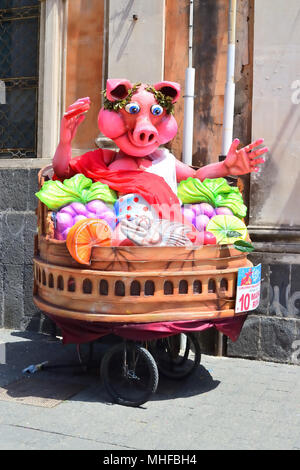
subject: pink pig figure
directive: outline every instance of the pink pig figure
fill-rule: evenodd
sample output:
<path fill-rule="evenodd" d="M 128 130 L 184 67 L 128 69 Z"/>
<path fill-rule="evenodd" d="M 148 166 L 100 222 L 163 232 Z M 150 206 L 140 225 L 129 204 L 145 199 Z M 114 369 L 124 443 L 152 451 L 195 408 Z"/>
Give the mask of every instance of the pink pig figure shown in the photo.
<path fill-rule="evenodd" d="M 117 170 L 141 170 L 161 176 L 176 195 L 177 183 L 190 177 L 201 179 L 223 177 L 230 175 L 241 175 L 258 171 L 258 165 L 264 162 L 264 158 L 257 158 L 268 151 L 267 147 L 256 149 L 264 140 L 260 139 L 247 146 L 238 150 L 239 140 L 234 140 L 224 161 L 219 163 L 214 163 L 196 170 L 178 160 L 166 149 L 159 147 L 173 139 L 177 132 L 177 123 L 171 112 L 174 103 L 178 100 L 180 92 L 180 85 L 173 82 L 163 81 L 151 86 L 144 84 L 138 84 L 134 85 L 126 79 L 108 79 L 107 83 L 105 103 L 98 116 L 98 125 L 100 130 L 104 135 L 113 140 L 120 150 L 117 152 L 105 149 L 98 149 L 71 160 L 71 144 L 79 124 L 83 121 L 90 106 L 90 99 L 86 97 L 78 100 L 68 108 L 61 122 L 60 141 L 53 159 L 53 168 L 57 177 L 63 179 L 67 178 L 86 169 L 86 176 L 96 175 L 98 163 L 105 164 L 107 169 L 112 171 Z"/>

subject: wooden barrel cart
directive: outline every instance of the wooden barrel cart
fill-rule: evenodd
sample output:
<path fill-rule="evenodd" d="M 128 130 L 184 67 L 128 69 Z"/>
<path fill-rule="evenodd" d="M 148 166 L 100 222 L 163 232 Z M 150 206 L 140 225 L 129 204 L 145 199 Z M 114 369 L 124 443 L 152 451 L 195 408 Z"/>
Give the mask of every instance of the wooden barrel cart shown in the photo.
<path fill-rule="evenodd" d="M 53 236 L 54 230 L 50 212 L 44 204 L 39 201 L 37 210 L 38 220 L 38 233 L 36 237 L 34 263 L 34 302 L 45 313 L 55 317 L 87 322 L 111 323 L 149 323 L 230 318 L 235 316 L 235 303 L 238 268 L 252 266 L 245 253 L 238 251 L 231 245 L 208 245 L 201 247 L 143 247 L 139 246 L 117 247 L 93 247 L 90 266 L 79 265 L 71 256 L 64 241 L 55 240 Z M 51 167 L 47 167 L 39 172 L 39 182 L 40 188 L 51 173 Z"/>

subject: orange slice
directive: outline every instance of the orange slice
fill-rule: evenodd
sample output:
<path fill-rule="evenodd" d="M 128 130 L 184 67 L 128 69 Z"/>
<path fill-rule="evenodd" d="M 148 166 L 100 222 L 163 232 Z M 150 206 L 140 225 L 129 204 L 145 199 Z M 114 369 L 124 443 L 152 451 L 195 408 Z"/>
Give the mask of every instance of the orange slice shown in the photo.
<path fill-rule="evenodd" d="M 93 218 L 88 218 L 77 222 L 70 230 L 67 235 L 66 244 L 70 254 L 76 261 L 82 264 L 90 264 L 92 248 L 94 246 L 110 246 L 112 236 L 110 227 L 104 220 Z"/>

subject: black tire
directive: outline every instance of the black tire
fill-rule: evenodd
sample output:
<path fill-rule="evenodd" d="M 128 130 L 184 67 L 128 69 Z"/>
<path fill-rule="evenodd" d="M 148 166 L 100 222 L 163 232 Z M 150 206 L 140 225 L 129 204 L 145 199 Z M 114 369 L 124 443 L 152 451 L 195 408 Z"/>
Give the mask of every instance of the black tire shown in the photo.
<path fill-rule="evenodd" d="M 186 334 L 182 334 L 180 335 L 176 335 L 154 341 L 151 344 L 151 351 L 156 361 L 159 372 L 166 377 L 173 379 L 181 379 L 186 377 L 193 373 L 200 363 L 201 359 L 201 352 L 199 343 L 195 335 L 190 333 Z M 180 346 L 180 336 L 185 338 L 185 343 L 183 347 Z"/>
<path fill-rule="evenodd" d="M 106 389 L 116 403 L 127 406 L 137 407 L 145 403 L 157 389 L 158 381 L 158 371 L 157 366 L 151 354 L 144 348 L 134 343 L 125 342 L 122 344 L 118 344 L 110 349 L 103 357 L 100 370 L 101 375 Z"/>

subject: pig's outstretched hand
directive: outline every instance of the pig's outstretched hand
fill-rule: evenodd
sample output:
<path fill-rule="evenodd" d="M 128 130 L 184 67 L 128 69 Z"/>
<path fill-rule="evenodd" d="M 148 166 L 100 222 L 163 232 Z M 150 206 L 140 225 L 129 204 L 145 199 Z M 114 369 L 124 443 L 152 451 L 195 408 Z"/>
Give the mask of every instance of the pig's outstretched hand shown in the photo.
<path fill-rule="evenodd" d="M 247 146 L 238 150 L 237 148 L 240 142 L 239 139 L 235 139 L 231 145 L 225 160 L 224 161 L 224 165 L 229 175 L 242 175 L 247 174 L 253 172 L 258 172 L 260 164 L 264 163 L 264 158 L 258 158 L 262 155 L 266 153 L 269 149 L 265 147 L 258 149 L 255 148 L 263 143 L 264 139 L 260 139 L 253 142 Z"/>
<path fill-rule="evenodd" d="M 60 133 L 60 143 L 64 145 L 70 145 L 76 133 L 77 129 L 80 124 L 85 118 L 85 113 L 89 110 L 90 106 L 90 98 L 86 97 L 77 100 L 76 102 L 69 106 L 63 117 L 61 122 Z"/>

